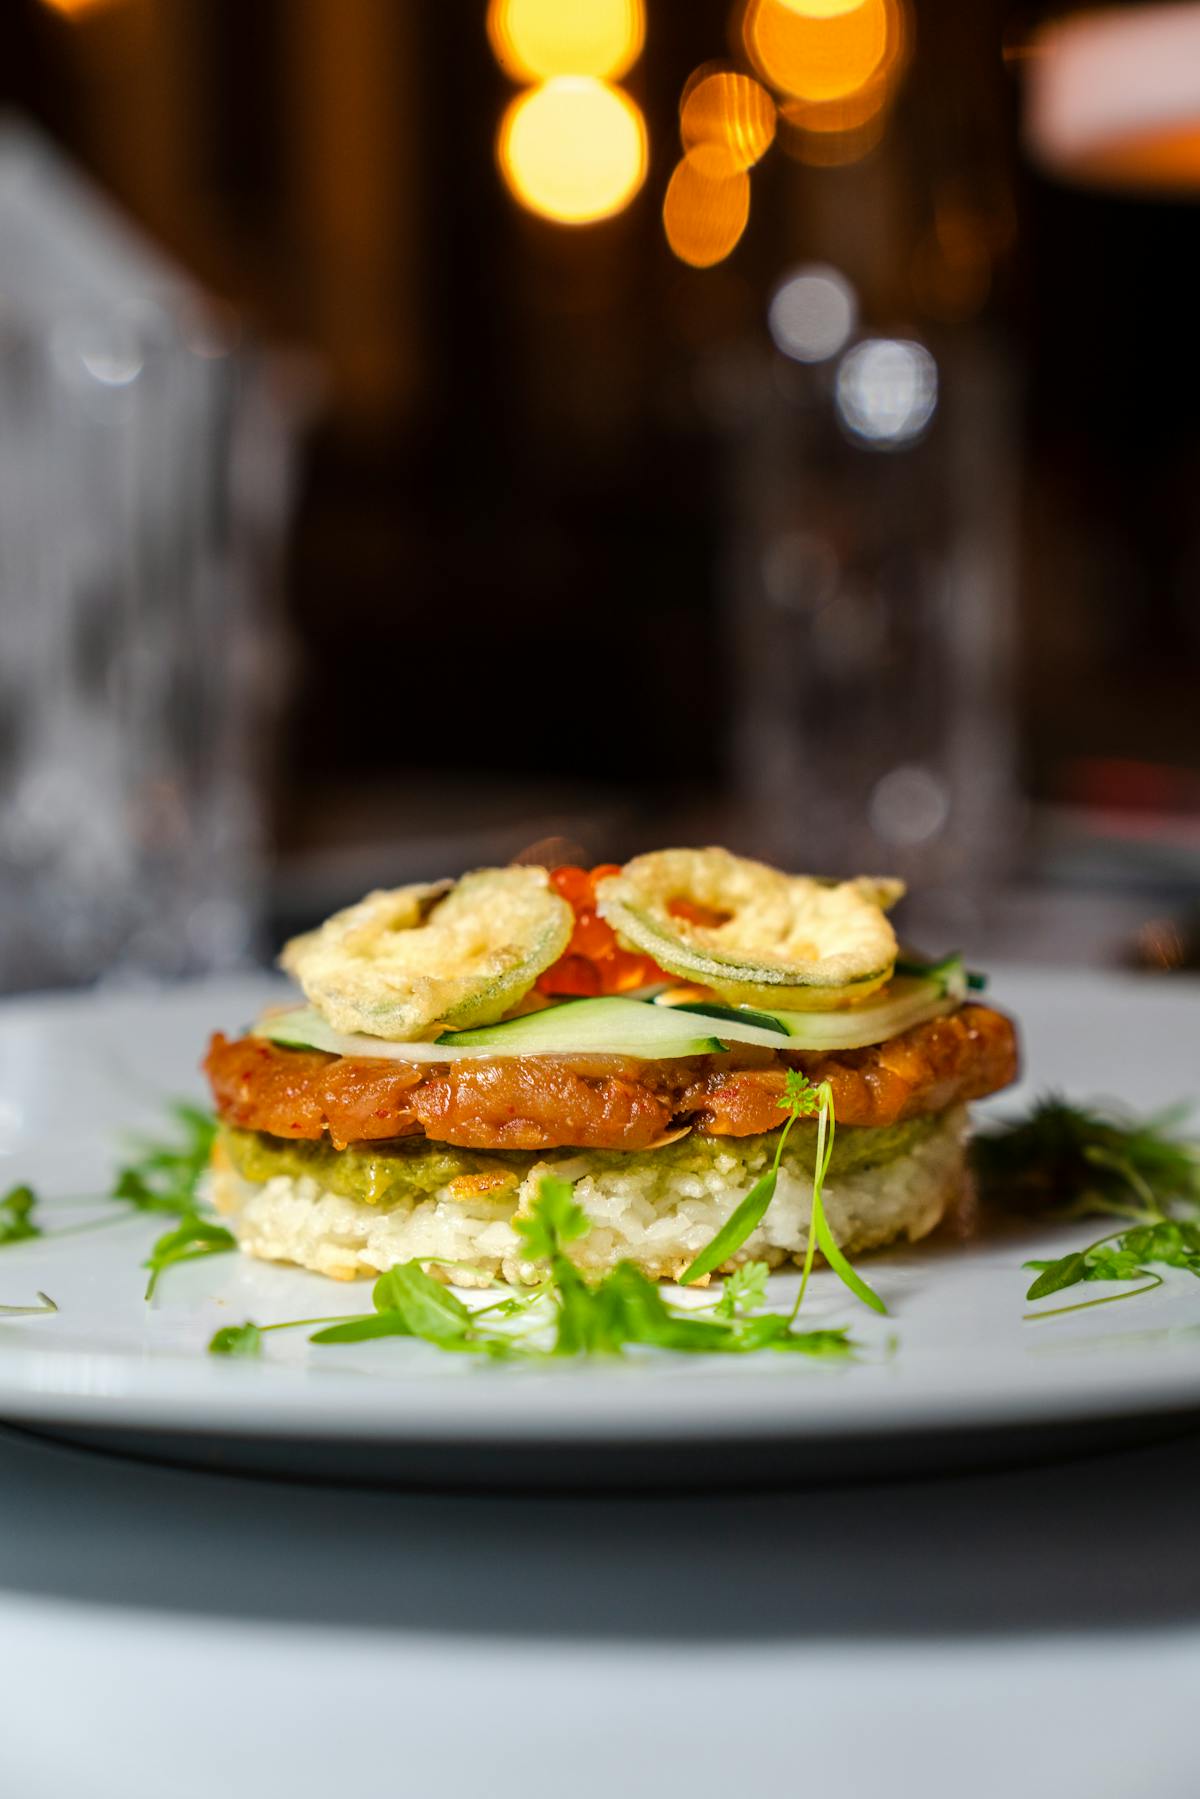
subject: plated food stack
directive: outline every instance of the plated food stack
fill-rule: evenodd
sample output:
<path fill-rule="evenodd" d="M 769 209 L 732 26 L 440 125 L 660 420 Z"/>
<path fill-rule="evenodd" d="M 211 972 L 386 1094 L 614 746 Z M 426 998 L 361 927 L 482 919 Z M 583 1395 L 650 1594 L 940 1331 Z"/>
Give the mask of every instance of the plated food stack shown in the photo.
<path fill-rule="evenodd" d="M 282 959 L 309 1004 L 268 1015 L 244 1038 L 214 1037 L 206 1061 L 220 1119 L 212 1195 L 246 1252 L 350 1279 L 419 1258 L 460 1284 L 537 1279 L 513 1229 L 548 1172 L 570 1180 L 593 1228 L 578 1247 L 581 1266 L 602 1271 L 627 1258 L 653 1277 L 676 1278 L 710 1242 L 776 1155 L 790 1070 L 824 1084 L 838 1125 L 822 1201 L 833 1236 L 847 1252 L 925 1235 L 964 1189 L 967 1103 L 1009 1083 L 1017 1068 L 1014 1030 L 1007 1017 L 970 999 L 962 962 L 904 963 L 887 912 L 903 889 L 874 878 L 835 882 L 789 875 L 718 849 L 667 850 L 595 870 L 523 866 L 475 871 L 458 881 L 374 893 L 288 945 Z M 804 1256 L 810 1223 L 817 1122 L 803 1117 L 788 1134 L 770 1207 L 727 1265 L 753 1257 L 775 1266 Z"/>

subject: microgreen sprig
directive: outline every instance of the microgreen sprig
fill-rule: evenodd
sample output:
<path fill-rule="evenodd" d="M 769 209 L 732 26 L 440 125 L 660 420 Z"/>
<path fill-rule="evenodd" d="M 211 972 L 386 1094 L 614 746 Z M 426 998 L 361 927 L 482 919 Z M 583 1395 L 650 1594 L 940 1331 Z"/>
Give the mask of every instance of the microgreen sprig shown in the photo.
<path fill-rule="evenodd" d="M 0 1316 L 6 1317 L 43 1315 L 56 1313 L 58 1308 L 55 1302 L 47 1295 L 39 1290 L 36 1296 L 41 1303 L 33 1306 L 0 1305 Z"/>
<path fill-rule="evenodd" d="M 1128 1221 L 1121 1228 L 1058 1258 L 1025 1263 L 1036 1275 L 1026 1294 L 1027 1301 L 1039 1301 L 1083 1283 L 1142 1283 L 1119 1292 L 1028 1313 L 1029 1321 L 1053 1317 L 1148 1293 L 1164 1283 L 1152 1265 L 1179 1267 L 1200 1277 L 1200 1145 L 1178 1134 L 1186 1112 L 1178 1108 L 1142 1120 L 1109 1107 L 1086 1109 L 1051 1095 L 1037 1102 L 1025 1118 L 1009 1121 L 976 1137 L 972 1158 L 983 1197 L 1024 1210 L 1036 1208 L 1059 1217 L 1114 1216 Z"/>
<path fill-rule="evenodd" d="M 149 1300 L 153 1297 L 160 1277 L 167 1268 L 180 1263 L 230 1251 L 237 1247 L 236 1240 L 228 1230 L 207 1220 L 194 1211 L 187 1211 L 176 1227 L 158 1238 L 143 1266 L 151 1270 L 144 1297 Z"/>
<path fill-rule="evenodd" d="M 142 1138 L 135 1140 L 133 1147 L 142 1152 L 117 1170 L 110 1196 L 143 1211 L 158 1212 L 180 1217 L 195 1210 L 198 1182 L 209 1166 L 216 1129 L 215 1116 L 187 1102 L 176 1101 L 167 1108 L 180 1130 L 176 1141 Z"/>
<path fill-rule="evenodd" d="M 34 1221 L 33 1215 L 38 1203 L 33 1188 L 23 1184 L 11 1188 L 0 1200 L 0 1248 L 18 1242 L 33 1239 L 42 1235 L 41 1227 Z"/>
<path fill-rule="evenodd" d="M 670 1304 L 658 1286 L 631 1263 L 623 1262 L 596 1281 L 590 1280 L 568 1255 L 568 1247 L 586 1237 L 591 1225 L 567 1182 L 549 1175 L 542 1180 L 528 1215 L 514 1221 L 526 1255 L 547 1267 L 544 1277 L 530 1292 L 472 1309 L 415 1260 L 391 1269 L 374 1283 L 374 1312 L 331 1320 L 295 1320 L 260 1327 L 250 1322 L 217 1331 L 208 1347 L 215 1354 L 258 1356 L 266 1331 L 322 1324 L 310 1341 L 319 1345 L 349 1344 L 393 1336 L 420 1338 L 440 1350 L 509 1361 L 621 1353 L 634 1346 L 694 1353 L 744 1353 L 767 1349 L 823 1359 L 846 1359 L 854 1347 L 844 1328 L 803 1332 L 793 1329 L 794 1316 L 760 1311 L 766 1289 L 766 1264 L 749 1264 L 707 1314 Z M 510 1321 L 523 1318 L 528 1328 L 515 1330 Z"/>
<path fill-rule="evenodd" d="M 769 1169 L 757 1180 L 723 1226 L 679 1278 L 686 1286 L 712 1273 L 740 1249 L 763 1219 L 774 1197 L 784 1150 L 791 1130 L 801 1118 L 817 1118 L 817 1135 L 811 1204 L 811 1222 L 799 1292 L 792 1313 L 793 1320 L 799 1312 L 818 1247 L 838 1276 L 863 1303 L 881 1314 L 887 1314 L 883 1301 L 853 1268 L 836 1243 L 828 1224 L 823 1207 L 823 1189 L 833 1150 L 836 1125 L 832 1089 L 828 1080 L 814 1087 L 806 1075 L 790 1068 L 785 1074 L 785 1090 L 776 1105 L 788 1115 L 777 1141 Z"/>

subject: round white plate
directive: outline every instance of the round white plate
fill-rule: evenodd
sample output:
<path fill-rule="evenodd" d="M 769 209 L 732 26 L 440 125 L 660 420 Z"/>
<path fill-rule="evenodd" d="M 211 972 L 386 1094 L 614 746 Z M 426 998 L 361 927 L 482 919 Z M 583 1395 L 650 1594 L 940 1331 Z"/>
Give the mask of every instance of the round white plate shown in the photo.
<path fill-rule="evenodd" d="M 0 1417 L 43 1428 L 102 1433 L 104 1443 L 143 1451 L 309 1472 L 472 1482 L 717 1477 L 783 1470 L 817 1475 L 975 1457 L 980 1441 L 1021 1430 L 1027 1442 L 1074 1442 L 1081 1428 L 1200 1410 L 1200 1281 L 1180 1270 L 1154 1294 L 1053 1321 L 1025 1323 L 1023 1259 L 1088 1241 L 1090 1227 L 1007 1222 L 968 1243 L 944 1239 L 870 1258 L 869 1277 L 890 1307 L 887 1320 L 863 1310 L 827 1271 L 816 1274 L 805 1309 L 810 1324 L 849 1324 L 863 1351 L 853 1365 L 820 1365 L 795 1357 L 704 1359 L 640 1353 L 614 1363 L 490 1366 L 399 1339 L 335 1348 L 309 1347 L 305 1331 L 273 1335 L 261 1362 L 207 1356 L 207 1341 L 219 1326 L 369 1309 L 369 1290 L 227 1255 L 170 1269 L 153 1304 L 144 1304 L 142 1259 L 165 1222 L 135 1215 L 98 1232 L 45 1238 L 0 1249 L 0 1304 L 30 1304 L 40 1288 L 58 1304 L 56 1315 L 0 1320 Z M 126 1132 L 162 1129 L 164 1097 L 204 1094 L 197 1068 L 210 1029 L 243 1027 L 276 987 L 264 980 L 193 985 L 167 994 L 40 998 L 0 1006 L 0 1189 L 26 1180 L 39 1191 L 47 1233 L 114 1210 L 102 1197 Z M 1182 979 L 1008 970 L 993 977 L 992 998 L 1020 1018 L 1027 1071 L 1021 1088 L 992 1103 L 1009 1110 L 1048 1088 L 1155 1109 L 1200 1089 L 1200 985 Z M 794 1277 L 773 1279 L 783 1301 Z"/>

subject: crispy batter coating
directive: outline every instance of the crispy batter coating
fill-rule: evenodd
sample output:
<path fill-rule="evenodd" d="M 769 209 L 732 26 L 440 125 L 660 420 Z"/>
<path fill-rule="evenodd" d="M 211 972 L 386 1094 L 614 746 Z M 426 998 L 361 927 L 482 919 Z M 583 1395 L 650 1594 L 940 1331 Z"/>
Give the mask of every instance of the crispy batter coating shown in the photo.
<path fill-rule="evenodd" d="M 1010 1019 L 986 1006 L 965 1005 L 953 1014 L 920 1025 L 876 1047 L 823 1054 L 748 1049 L 724 1055 L 655 1062 L 593 1057 L 473 1059 L 447 1065 L 411 1064 L 376 1058 L 346 1058 L 276 1046 L 261 1039 L 214 1036 L 205 1063 L 220 1116 L 232 1125 L 285 1138 L 319 1138 L 327 1132 L 335 1146 L 424 1132 L 434 1140 L 477 1149 L 578 1147 L 634 1151 L 648 1147 L 673 1125 L 688 1124 L 710 1136 L 747 1136 L 775 1129 L 784 1121 L 778 1106 L 787 1067 L 802 1069 L 815 1082 L 831 1080 L 838 1123 L 879 1128 L 994 1092 L 1011 1082 L 1017 1071 L 1016 1036 Z"/>

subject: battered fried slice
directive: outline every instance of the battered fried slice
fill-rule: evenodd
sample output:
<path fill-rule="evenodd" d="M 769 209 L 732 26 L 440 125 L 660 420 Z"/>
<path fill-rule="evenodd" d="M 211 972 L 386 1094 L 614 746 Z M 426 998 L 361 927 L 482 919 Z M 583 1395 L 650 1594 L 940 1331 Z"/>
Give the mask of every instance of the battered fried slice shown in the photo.
<path fill-rule="evenodd" d="M 651 1145 L 669 1125 L 688 1123 L 705 1135 L 744 1136 L 777 1129 L 783 1120 L 777 1104 L 788 1067 L 800 1068 L 815 1082 L 830 1080 L 839 1124 L 882 1127 L 996 1091 L 1014 1078 L 1017 1060 L 1014 1027 L 1003 1014 L 969 1004 L 949 1016 L 927 1022 L 877 1047 L 826 1054 L 758 1050 L 664 1062 L 549 1057 L 464 1060 L 448 1065 L 343 1057 L 281 1048 L 260 1039 L 213 1039 L 205 1065 L 221 1117 L 230 1124 L 284 1138 L 331 1138 L 335 1146 L 424 1132 L 433 1140 L 479 1149 L 575 1147 L 635 1151 Z"/>

